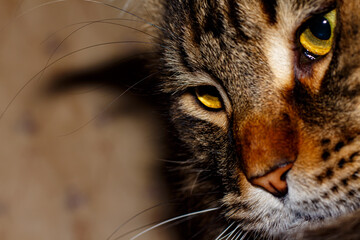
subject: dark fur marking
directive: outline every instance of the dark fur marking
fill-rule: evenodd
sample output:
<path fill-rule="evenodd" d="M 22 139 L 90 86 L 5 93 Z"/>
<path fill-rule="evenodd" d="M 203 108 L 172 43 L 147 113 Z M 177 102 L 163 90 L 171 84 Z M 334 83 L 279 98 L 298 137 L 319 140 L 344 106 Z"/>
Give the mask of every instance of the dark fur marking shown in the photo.
<path fill-rule="evenodd" d="M 337 187 L 336 185 L 332 187 L 331 190 L 332 192 L 337 193 L 338 191 L 338 185 Z"/>
<path fill-rule="evenodd" d="M 251 209 L 249 205 L 246 203 L 241 203 L 241 205 L 236 206 L 240 209 L 242 209 L 248 211 Z"/>
<path fill-rule="evenodd" d="M 345 201 L 347 200 L 341 199 L 337 201 L 337 204 L 340 205 L 344 205 L 348 202 Z"/>
<path fill-rule="evenodd" d="M 323 176 L 322 175 L 318 175 L 316 178 L 319 183 L 322 183 L 323 181 Z"/>
<path fill-rule="evenodd" d="M 329 144 L 330 144 L 331 140 L 329 139 L 322 139 L 321 141 L 321 145 L 324 146 L 325 146 Z"/>
<path fill-rule="evenodd" d="M 328 199 L 326 198 L 330 198 L 329 197 L 328 193 L 323 193 L 321 196 L 321 198 Z"/>
<path fill-rule="evenodd" d="M 348 143 L 352 143 L 355 138 L 353 137 L 348 137 L 347 140 Z"/>
<path fill-rule="evenodd" d="M 185 42 L 181 42 L 181 45 L 178 47 L 179 51 L 178 51 L 179 53 L 182 65 L 185 67 L 188 72 L 195 72 L 195 70 L 191 63 L 187 60 L 189 60 L 189 56 L 186 51 L 184 47 Z"/>
<path fill-rule="evenodd" d="M 346 178 L 342 179 L 341 181 L 344 186 L 348 186 L 348 179 Z"/>
<path fill-rule="evenodd" d="M 353 190 L 350 190 L 347 194 L 348 196 L 352 197 L 357 193 Z"/>
<path fill-rule="evenodd" d="M 267 19 L 270 24 L 273 25 L 277 22 L 277 9 L 276 11 L 277 5 L 277 0 L 262 0 L 261 3 L 263 12 L 268 16 L 268 19 Z"/>
<path fill-rule="evenodd" d="M 321 201 L 318 199 L 313 199 L 312 198 L 311 203 L 315 205 L 319 203 Z"/>
<path fill-rule="evenodd" d="M 333 170 L 329 168 L 329 170 L 328 168 L 325 174 L 325 177 L 330 178 L 334 175 L 334 174 Z"/>
<path fill-rule="evenodd" d="M 344 97 L 349 98 L 347 99 L 352 99 L 360 95 L 360 84 L 357 84 L 356 86 L 350 89 L 350 87 L 347 87 L 349 88 L 343 90 L 342 95 Z"/>
<path fill-rule="evenodd" d="M 200 26 L 200 24 L 196 16 L 199 14 L 196 11 L 196 5 L 197 1 L 195 0 L 189 0 L 189 8 L 188 6 L 190 18 L 189 21 L 191 25 L 194 38 L 194 42 L 198 45 L 200 45 L 201 39 L 201 37 L 200 37 L 202 33 Z"/>
<path fill-rule="evenodd" d="M 330 157 L 331 153 L 330 155 L 329 151 L 326 150 L 322 153 L 321 158 L 325 161 L 327 161 Z"/>
<path fill-rule="evenodd" d="M 346 162 L 347 161 L 343 158 L 339 160 L 341 161 L 338 162 L 338 166 L 340 169 L 343 168 Z"/>
<path fill-rule="evenodd" d="M 359 175 L 359 170 L 358 170 L 354 172 L 351 177 L 354 181 L 355 180 L 359 178 L 358 173 Z"/>
<path fill-rule="evenodd" d="M 340 141 L 335 145 L 334 150 L 335 152 L 339 152 L 345 145 L 346 144 L 342 141 Z"/>
<path fill-rule="evenodd" d="M 333 169 L 329 168 L 327 170 L 320 175 L 319 175 L 316 177 L 318 182 L 321 183 L 322 183 L 324 178 L 328 178 L 329 179 L 333 177 L 334 176 L 334 172 Z"/>
<path fill-rule="evenodd" d="M 207 33 L 211 32 L 215 38 L 220 38 L 226 31 L 224 24 L 224 16 L 215 5 L 213 1 L 209 0 L 207 0 L 209 8 L 207 13 L 206 14 L 206 18 L 204 27 L 204 31 Z"/>
<path fill-rule="evenodd" d="M 245 41 L 249 40 L 251 38 L 242 30 L 242 26 L 241 25 L 243 21 L 239 18 L 238 13 L 239 8 L 238 4 L 236 0 L 228 0 L 228 2 L 229 8 L 228 6 L 229 12 L 229 19 L 231 23 L 234 27 L 236 31 L 237 37 L 237 38 L 242 40 Z"/>
<path fill-rule="evenodd" d="M 354 153 L 350 156 L 349 161 L 352 162 L 354 161 L 354 157 L 358 156 L 359 154 L 359 152 L 356 152 Z"/>

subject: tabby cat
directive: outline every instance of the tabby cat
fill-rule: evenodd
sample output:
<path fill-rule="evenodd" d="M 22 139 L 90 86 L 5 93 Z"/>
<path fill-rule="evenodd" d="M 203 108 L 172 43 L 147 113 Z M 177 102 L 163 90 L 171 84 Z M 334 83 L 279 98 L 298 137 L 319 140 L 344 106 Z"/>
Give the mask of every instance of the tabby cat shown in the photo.
<path fill-rule="evenodd" d="M 153 10 L 152 27 L 159 38 L 158 54 L 152 59 L 152 68 L 156 69 L 158 84 L 163 95 L 162 101 L 169 119 L 170 131 L 176 147 L 176 156 L 167 168 L 174 196 L 182 201 L 180 213 L 201 211 L 182 225 L 182 239 L 360 239 L 359 209 L 360 203 L 360 82 L 359 42 L 360 4 L 353 0 L 172 0 L 168 1 L 152 1 L 146 11 Z"/>

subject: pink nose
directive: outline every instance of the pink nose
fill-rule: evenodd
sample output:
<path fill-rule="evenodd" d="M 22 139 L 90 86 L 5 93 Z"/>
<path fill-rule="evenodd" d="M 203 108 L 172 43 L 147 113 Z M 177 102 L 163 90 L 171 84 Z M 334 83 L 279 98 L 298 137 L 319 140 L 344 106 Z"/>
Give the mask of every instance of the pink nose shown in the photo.
<path fill-rule="evenodd" d="M 285 196 L 288 190 L 287 186 L 286 177 L 287 173 L 289 172 L 293 165 L 292 163 L 291 163 L 284 166 L 279 167 L 269 172 L 263 176 L 251 179 L 250 182 L 254 185 L 260 187 L 264 189 L 275 196 L 280 197 Z"/>

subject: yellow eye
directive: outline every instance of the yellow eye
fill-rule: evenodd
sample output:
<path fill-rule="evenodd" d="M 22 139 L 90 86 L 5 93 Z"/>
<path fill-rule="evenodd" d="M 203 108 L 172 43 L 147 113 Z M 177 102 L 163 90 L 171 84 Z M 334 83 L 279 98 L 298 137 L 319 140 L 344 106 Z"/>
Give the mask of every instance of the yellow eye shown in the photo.
<path fill-rule="evenodd" d="M 197 98 L 200 102 L 202 104 L 207 108 L 208 108 L 211 110 L 219 110 L 223 108 L 223 106 L 220 95 L 216 88 L 208 86 L 201 86 L 203 87 L 199 87 L 195 88 L 195 94 Z"/>
<path fill-rule="evenodd" d="M 301 33 L 300 38 L 300 42 L 303 47 L 310 53 L 316 56 L 323 56 L 330 52 L 332 48 L 334 35 L 334 30 L 336 26 L 336 9 L 335 9 L 324 15 L 318 16 L 311 19 L 307 26 L 307 28 Z"/>

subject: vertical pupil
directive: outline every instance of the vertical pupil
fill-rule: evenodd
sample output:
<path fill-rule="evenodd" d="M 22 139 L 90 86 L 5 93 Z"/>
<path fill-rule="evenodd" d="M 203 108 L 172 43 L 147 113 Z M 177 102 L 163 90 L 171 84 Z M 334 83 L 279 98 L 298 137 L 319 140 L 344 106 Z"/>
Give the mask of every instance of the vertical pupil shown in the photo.
<path fill-rule="evenodd" d="M 310 23 L 309 28 L 313 35 L 319 39 L 322 40 L 329 40 L 331 36 L 331 27 L 329 22 L 325 17 L 321 16 L 316 18 Z"/>

